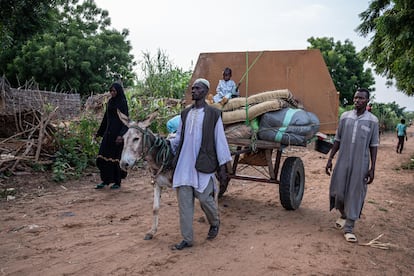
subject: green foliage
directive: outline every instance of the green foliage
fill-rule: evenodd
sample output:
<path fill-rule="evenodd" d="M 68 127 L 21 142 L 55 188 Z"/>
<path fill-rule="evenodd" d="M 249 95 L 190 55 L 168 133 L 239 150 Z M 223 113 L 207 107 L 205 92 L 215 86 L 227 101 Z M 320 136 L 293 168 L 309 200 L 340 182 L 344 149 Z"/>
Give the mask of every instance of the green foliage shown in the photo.
<path fill-rule="evenodd" d="M 362 52 L 365 59 L 375 65 L 375 71 L 391 80 L 395 79 L 397 88 L 408 95 L 414 95 L 414 65 L 413 61 L 414 57 L 414 1 L 410 0 L 374 0 L 370 2 L 368 9 L 358 15 L 362 22 L 357 29 L 360 35 L 365 36 L 372 35 L 371 41 L 370 45 L 364 48 Z"/>
<path fill-rule="evenodd" d="M 386 103 L 388 104 L 380 103 L 374 103 L 373 102 L 371 111 L 378 119 L 381 130 L 385 131 L 394 130 L 396 125 L 400 119 L 402 115 L 402 109 L 394 102 L 392 103 Z"/>
<path fill-rule="evenodd" d="M 394 102 L 385 104 L 386 103 L 377 103 L 373 102 L 372 105 L 371 112 L 377 117 L 379 121 L 379 125 L 382 131 L 394 131 L 397 124 L 400 122 L 401 118 L 409 118 L 411 113 L 407 112 L 404 112 L 405 107 L 401 108 L 398 104 Z M 348 111 L 353 109 L 355 107 L 352 105 L 348 105 L 344 107 L 339 107 L 339 118 L 343 112 Z"/>
<path fill-rule="evenodd" d="M 342 114 L 346 111 L 349 111 L 354 109 L 354 106 L 352 105 L 345 105 L 347 106 L 342 107 L 344 106 L 339 106 L 338 115 L 338 120 Z"/>
<path fill-rule="evenodd" d="M 192 71 L 185 71 L 180 68 L 173 65 L 166 53 L 158 49 L 157 53 L 154 58 L 149 52 L 143 53 L 142 69 L 144 73 L 144 81 L 140 82 L 134 87 L 128 90 L 126 93 L 129 109 L 130 117 L 135 120 L 140 121 L 144 120 L 152 113 L 157 112 L 156 120 L 153 121 L 150 127 L 153 132 L 163 134 L 168 133 L 166 126 L 166 122 L 174 116 L 180 113 L 182 109 L 181 100 L 183 98 L 191 77 Z"/>
<path fill-rule="evenodd" d="M 406 119 L 407 122 L 410 122 L 411 120 L 411 124 L 414 120 L 414 111 L 410 111 L 412 112 L 405 112 L 404 115 Z"/>
<path fill-rule="evenodd" d="M 131 119 L 141 121 L 147 118 L 151 114 L 156 112 L 157 116 L 150 127 L 153 132 L 161 134 L 167 135 L 166 122 L 174 116 L 180 113 L 182 109 L 182 99 L 187 85 L 188 85 L 191 75 L 190 71 L 186 72 L 172 65 L 167 56 L 159 51 L 157 62 L 159 61 L 157 72 L 147 76 L 153 80 L 141 82 L 132 88 L 126 89 L 125 93 L 128 102 L 129 112 Z M 72 178 L 76 178 L 80 177 L 85 169 L 90 166 L 95 166 L 95 160 L 98 152 L 99 144 L 93 140 L 94 135 L 98 127 L 99 123 L 94 117 L 83 115 L 80 120 L 72 124 L 67 128 L 59 129 L 57 140 L 59 145 L 59 149 L 56 153 L 54 162 L 52 168 L 53 180 L 57 182 L 65 181 Z M 150 82 L 152 88 L 157 93 L 150 92 L 149 85 Z M 170 84 L 155 83 L 154 79 Z M 155 66 L 154 64 L 149 63 L 148 65 Z M 165 89 L 162 87 L 168 87 L 171 89 Z M 146 57 L 151 57 L 148 53 Z M 160 63 L 163 59 L 164 63 Z M 177 99 L 176 95 L 180 95 Z"/>
<path fill-rule="evenodd" d="M 364 61 L 361 56 L 357 53 L 353 44 L 351 41 L 347 40 L 343 43 L 340 41 L 334 42 L 334 39 L 325 37 L 321 38 L 316 38 L 312 37 L 307 40 L 311 45 L 308 49 L 318 49 L 320 50 L 336 88 L 340 93 L 340 100 L 342 104 L 352 103 L 354 94 L 357 88 L 365 88 L 373 90 L 372 86 L 375 82 L 372 73 L 370 69 L 364 69 Z"/>
<path fill-rule="evenodd" d="M 32 165 L 32 169 L 37 172 L 44 172 L 46 171 L 46 167 L 43 164 L 35 163 Z"/>
<path fill-rule="evenodd" d="M 177 100 L 166 98 L 162 98 L 148 97 L 142 94 L 142 88 L 136 87 L 135 89 L 131 89 L 126 92 L 126 96 L 127 98 L 129 111 L 131 119 L 141 121 L 145 120 L 151 113 L 157 112 L 156 120 L 153 121 L 150 127 L 153 132 L 158 133 L 164 134 L 168 133 L 166 126 L 167 121 L 173 117 L 181 112 L 182 108 L 181 104 L 181 100 Z"/>
<path fill-rule="evenodd" d="M 0 73 L 5 75 L 13 86 L 19 86 L 21 81 L 33 80 L 38 83 L 39 87 L 50 90 L 57 90 L 77 92 L 84 96 L 94 92 L 104 92 L 114 80 L 122 79 L 125 86 L 133 84 L 135 77 L 133 70 L 134 65 L 133 56 L 129 53 L 132 49 L 130 42 L 126 40 L 128 35 L 128 30 L 119 31 L 110 29 L 110 19 L 107 11 L 98 8 L 93 0 L 87 0 L 78 5 L 79 0 L 62 0 L 50 7 L 47 25 L 37 29 L 32 29 L 32 34 L 27 37 L 18 37 L 18 30 L 8 29 L 7 35 L 13 40 L 20 40 L 17 46 L 10 50 L 0 53 L 0 61 L 6 61 L 0 65 Z"/>
<path fill-rule="evenodd" d="M 143 53 L 143 61 L 141 64 L 145 80 L 143 83 L 143 93 L 148 96 L 151 96 L 156 98 L 160 98 L 164 97 L 180 99 L 184 97 L 185 91 L 187 89 L 192 73 L 191 71 L 184 71 L 180 68 L 173 66 L 166 53 L 158 49 L 157 54 L 153 58 L 149 52 Z"/>
<path fill-rule="evenodd" d="M 19 47 L 29 38 L 38 32 L 39 29 L 47 28 L 49 23 L 53 16 L 53 8 L 56 4 L 56 1 L 52 0 L 2 0 L 0 6 L 0 48 L 3 52 L 0 56 L 0 64 L 6 64 L 6 61 L 10 61 L 10 57 L 13 56 L 13 52 Z"/>
<path fill-rule="evenodd" d="M 56 158 L 52 166 L 53 180 L 57 182 L 64 181 L 73 177 L 80 177 L 85 169 L 90 165 L 94 165 L 95 159 L 97 155 L 99 146 L 93 139 L 95 133 L 99 123 L 95 119 L 88 117 L 84 117 L 79 120 L 79 122 L 73 123 L 66 129 L 60 129 L 58 137 L 59 149 L 56 154 Z"/>

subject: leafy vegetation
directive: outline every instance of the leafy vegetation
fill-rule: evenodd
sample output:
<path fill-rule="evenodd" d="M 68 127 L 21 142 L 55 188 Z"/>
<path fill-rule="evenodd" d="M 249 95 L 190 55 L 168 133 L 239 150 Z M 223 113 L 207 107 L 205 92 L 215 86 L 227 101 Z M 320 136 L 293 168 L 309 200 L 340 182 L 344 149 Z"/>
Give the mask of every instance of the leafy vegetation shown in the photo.
<path fill-rule="evenodd" d="M 414 112 L 404 112 L 405 107 L 401 108 L 398 104 L 394 102 L 390 103 L 379 103 L 373 102 L 371 105 L 371 112 L 378 118 L 381 131 L 395 131 L 396 125 L 400 122 L 401 118 L 405 118 L 407 121 L 414 116 Z M 348 111 L 353 109 L 355 107 L 352 105 L 348 105 L 344 107 L 340 106 L 339 109 L 339 118 L 343 112 Z"/>
<path fill-rule="evenodd" d="M 146 66 L 153 68 L 158 67 L 157 71 L 147 71 L 147 78 L 154 80 L 157 79 L 163 82 L 174 84 L 169 86 L 175 89 L 167 89 L 161 84 L 153 83 L 152 87 L 145 81 L 137 86 L 127 89 L 125 93 L 128 103 L 130 118 L 139 121 L 143 120 L 152 113 L 157 112 L 157 120 L 153 121 L 150 127 L 153 132 L 167 135 L 166 123 L 169 119 L 181 112 L 182 108 L 182 103 L 181 98 L 169 97 L 172 95 L 181 95 L 182 98 L 191 76 L 190 72 L 184 72 L 180 69 L 173 66 L 168 57 L 165 53 L 159 51 L 158 59 L 146 59 Z M 79 121 L 71 124 L 68 129 L 61 129 L 58 137 L 59 149 L 52 167 L 53 179 L 57 182 L 64 181 L 71 178 L 81 176 L 82 172 L 89 166 L 95 166 L 95 160 L 100 145 L 93 140 L 99 123 L 93 116 L 84 115 Z M 152 93 L 150 89 L 156 89 L 157 93 Z M 148 54 L 144 54 L 145 59 L 151 56 Z M 179 75 L 179 82 L 177 79 Z"/>
<path fill-rule="evenodd" d="M 173 117 L 181 112 L 182 108 L 181 100 L 174 101 L 170 98 L 143 97 L 140 93 L 139 89 L 137 90 L 132 89 L 127 92 L 126 95 L 128 102 L 130 117 L 135 120 L 141 121 L 145 119 L 146 117 L 152 113 L 157 112 L 157 120 L 153 121 L 150 127 L 153 132 L 157 133 L 164 134 L 168 133 L 166 126 L 167 121 Z"/>
<path fill-rule="evenodd" d="M 72 122 L 68 128 L 63 128 L 59 129 L 57 137 L 59 148 L 55 156 L 56 158 L 52 166 L 53 181 L 60 182 L 74 177 L 77 178 L 81 176 L 84 170 L 90 165 L 94 166 L 96 157 L 98 152 L 99 146 L 93 139 L 97 130 L 99 122 L 91 117 L 84 116 L 77 122 Z"/>
<path fill-rule="evenodd" d="M 408 95 L 414 95 L 414 66 L 413 62 L 414 56 L 414 1 L 410 0 L 374 0 L 370 2 L 368 9 L 361 13 L 359 16 L 362 22 L 356 30 L 364 37 L 372 35 L 371 44 L 362 50 L 363 57 L 368 61 L 375 65 L 375 72 L 386 77 L 390 80 L 395 79 L 397 88 Z"/>
<path fill-rule="evenodd" d="M 143 53 L 143 60 L 141 64 L 144 80 L 138 83 L 135 87 L 128 89 L 126 96 L 128 101 L 129 111 L 132 119 L 139 120 L 143 120 L 151 113 L 157 112 L 157 120 L 153 121 L 150 127 L 155 133 L 167 134 L 166 122 L 174 116 L 180 113 L 183 107 L 182 102 L 192 74 L 191 70 L 186 71 L 174 65 L 165 52 L 158 48 L 156 55 L 152 56 L 150 52 Z"/>
<path fill-rule="evenodd" d="M 182 99 L 188 86 L 192 74 L 192 70 L 184 71 L 182 69 L 173 65 L 166 53 L 159 49 L 154 57 L 148 52 L 143 53 L 143 61 L 141 65 L 144 76 L 143 89 L 143 94 L 157 98 L 165 97 L 178 99 Z"/>
<path fill-rule="evenodd" d="M 307 48 L 310 49 L 318 49 L 320 50 L 336 88 L 340 93 L 340 101 L 343 105 L 347 105 L 349 103 L 353 103 L 353 97 L 356 89 L 362 87 L 373 90 L 372 86 L 375 82 L 370 68 L 364 69 L 364 61 L 355 48 L 351 41 L 347 40 L 343 43 L 340 41 L 334 42 L 334 39 L 325 37 L 319 38 L 310 37 L 307 41 L 312 45 Z"/>
<path fill-rule="evenodd" d="M 53 8 L 56 4 L 56 0 L 2 0 L 0 7 L 0 48 L 3 52 L 0 56 L 0 64 L 7 64 L 14 55 L 15 50 L 19 48 L 26 40 L 36 34 L 40 30 L 47 28 L 53 17 Z"/>
<path fill-rule="evenodd" d="M 1 43 L 5 50 L 0 52 L 0 73 L 8 79 L 12 86 L 21 86 L 20 82 L 31 80 L 39 84 L 39 88 L 55 91 L 73 91 L 87 96 L 92 92 L 104 92 L 114 80 L 122 79 L 125 86 L 132 85 L 136 77 L 133 72 L 134 58 L 130 53 L 132 48 L 127 38 L 129 31 L 125 29 L 121 32 L 110 28 L 110 19 L 107 11 L 98 8 L 93 0 L 86 0 L 79 4 L 77 0 L 35 1 L 28 1 L 19 0 L 6 2 L 5 9 L 1 9 L 0 28 Z M 28 25 L 26 21 L 26 15 L 30 15 Z"/>

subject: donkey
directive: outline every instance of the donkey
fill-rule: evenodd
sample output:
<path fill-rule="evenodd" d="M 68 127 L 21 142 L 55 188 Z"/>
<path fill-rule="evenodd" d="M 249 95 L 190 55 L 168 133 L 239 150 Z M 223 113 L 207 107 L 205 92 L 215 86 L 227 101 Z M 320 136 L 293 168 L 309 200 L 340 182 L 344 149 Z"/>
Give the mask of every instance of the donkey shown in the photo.
<path fill-rule="evenodd" d="M 125 170 L 132 168 L 137 160 L 141 158 L 146 160 L 153 177 L 153 220 L 151 229 L 144 237 L 145 240 L 151 240 L 157 232 L 159 221 L 158 217 L 160 207 L 161 189 L 167 187 L 172 187 L 173 165 L 174 156 L 170 148 L 168 140 L 153 133 L 148 127 L 155 116 L 155 114 L 142 122 L 136 122 L 131 120 L 125 115 L 118 110 L 118 115 L 121 121 L 128 127 L 128 131 L 123 135 L 124 144 L 120 162 L 120 167 Z M 220 187 L 218 183 L 216 175 L 214 180 L 215 186 L 215 201 L 218 208 L 218 198 Z"/>
<path fill-rule="evenodd" d="M 153 177 L 153 217 L 152 228 L 144 237 L 145 240 L 151 240 L 156 233 L 158 228 L 158 218 L 160 205 L 161 189 L 167 187 L 172 187 L 172 181 L 173 169 L 172 164 L 174 156 L 170 149 L 170 147 L 167 139 L 154 134 L 151 131 L 148 127 L 150 124 L 153 118 L 151 117 L 142 122 L 136 122 L 131 120 L 125 115 L 118 110 L 118 115 L 121 121 L 128 127 L 128 131 L 123 135 L 124 145 L 120 162 L 120 167 L 125 170 L 127 170 L 134 166 L 135 162 L 139 159 L 142 158 L 146 160 Z"/>

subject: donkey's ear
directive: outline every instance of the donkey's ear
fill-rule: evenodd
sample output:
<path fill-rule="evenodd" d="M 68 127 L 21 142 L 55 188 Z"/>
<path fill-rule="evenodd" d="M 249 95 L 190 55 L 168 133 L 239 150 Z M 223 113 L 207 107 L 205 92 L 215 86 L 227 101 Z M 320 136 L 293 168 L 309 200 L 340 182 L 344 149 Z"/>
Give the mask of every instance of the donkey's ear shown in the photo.
<path fill-rule="evenodd" d="M 151 125 L 152 120 L 147 119 L 141 122 L 138 122 L 138 126 L 142 128 L 143 129 L 145 129 Z"/>
<path fill-rule="evenodd" d="M 154 112 L 147 116 L 147 117 L 144 121 L 140 122 L 139 121 L 139 126 L 145 129 L 146 128 L 151 125 L 151 122 L 154 121 L 158 114 L 158 112 L 154 111 L 156 112 Z"/>
<path fill-rule="evenodd" d="M 118 116 L 121 121 L 125 126 L 129 127 L 129 121 L 130 121 L 127 115 L 123 114 L 118 108 L 117 110 Z"/>

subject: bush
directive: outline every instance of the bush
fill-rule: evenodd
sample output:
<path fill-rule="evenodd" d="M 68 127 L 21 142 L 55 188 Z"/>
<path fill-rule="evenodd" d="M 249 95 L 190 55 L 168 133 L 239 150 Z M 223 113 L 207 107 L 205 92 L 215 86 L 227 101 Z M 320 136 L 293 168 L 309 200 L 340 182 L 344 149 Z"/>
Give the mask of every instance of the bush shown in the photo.
<path fill-rule="evenodd" d="M 55 160 L 52 167 L 53 180 L 57 182 L 65 181 L 73 177 L 77 178 L 81 176 L 83 171 L 90 165 L 94 165 L 96 156 L 98 152 L 99 146 L 93 139 L 95 133 L 98 126 L 96 119 L 84 116 L 77 122 L 72 122 L 68 128 L 62 128 L 58 130 L 57 141 L 59 145 L 59 148 L 55 156 Z"/>
<path fill-rule="evenodd" d="M 126 92 L 126 96 L 128 101 L 128 106 L 129 110 L 130 118 L 134 120 L 139 121 L 145 120 L 150 114 L 156 112 L 158 113 L 157 120 L 153 121 L 150 127 L 151 130 L 156 133 L 164 134 L 168 133 L 166 126 L 167 121 L 173 117 L 181 112 L 182 108 L 182 102 L 180 99 L 148 97 L 144 95 L 142 95 L 142 91 L 138 88 L 134 88 Z"/>

